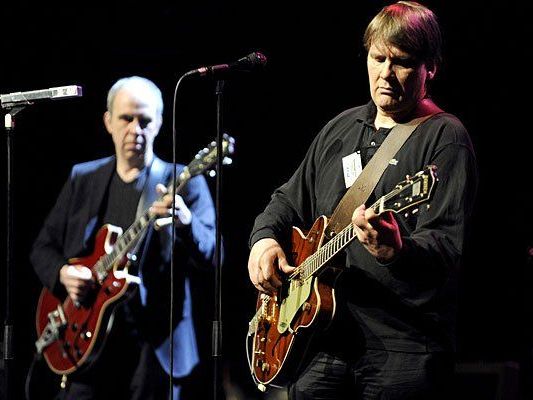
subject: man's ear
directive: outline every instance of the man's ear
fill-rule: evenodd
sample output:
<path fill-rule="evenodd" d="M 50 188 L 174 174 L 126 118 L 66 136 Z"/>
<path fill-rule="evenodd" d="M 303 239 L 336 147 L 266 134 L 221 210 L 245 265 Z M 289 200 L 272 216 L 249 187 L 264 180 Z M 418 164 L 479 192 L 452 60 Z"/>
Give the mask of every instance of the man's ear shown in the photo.
<path fill-rule="evenodd" d="M 163 120 L 163 118 L 161 114 L 158 114 L 156 117 L 156 121 L 154 121 L 155 125 L 156 132 L 157 132 L 156 136 L 158 135 L 162 126 Z"/>
<path fill-rule="evenodd" d="M 435 76 L 437 72 L 437 68 L 436 65 L 428 65 L 427 76 L 428 80 L 432 80 Z"/>
<path fill-rule="evenodd" d="M 103 121 L 107 131 L 111 134 L 111 113 L 108 111 L 106 111 L 103 116 Z"/>

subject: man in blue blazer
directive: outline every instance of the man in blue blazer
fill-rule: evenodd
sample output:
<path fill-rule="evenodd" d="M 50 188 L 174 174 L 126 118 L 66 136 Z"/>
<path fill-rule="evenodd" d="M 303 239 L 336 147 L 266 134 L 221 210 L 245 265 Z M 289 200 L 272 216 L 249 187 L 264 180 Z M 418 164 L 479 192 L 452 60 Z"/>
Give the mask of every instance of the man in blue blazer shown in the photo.
<path fill-rule="evenodd" d="M 34 244 L 30 258 L 36 272 L 44 286 L 57 296 L 70 296 L 75 303 L 85 300 L 95 283 L 88 266 L 67 264 L 70 259 L 93 253 L 95 235 L 102 225 L 111 224 L 125 230 L 150 206 L 150 212 L 163 219 L 169 215 L 172 199 L 160 183 L 168 183 L 172 177 L 172 165 L 157 158 L 153 152 L 153 143 L 162 125 L 163 103 L 161 93 L 154 83 L 144 78 L 134 76 L 118 80 L 109 91 L 104 122 L 115 146 L 115 156 L 75 165 Z M 115 308 L 112 326 L 98 360 L 84 373 L 72 375 L 66 388 L 61 394 L 62 399 L 157 399 L 168 398 L 169 377 L 171 370 L 169 323 L 170 299 L 168 293 L 170 274 L 171 227 L 167 224 L 159 228 L 151 227 L 137 247 L 137 264 L 140 280 L 139 289 L 131 299 Z M 175 201 L 176 213 L 175 241 L 172 374 L 174 399 L 184 399 L 193 396 L 194 372 L 199 362 L 198 348 L 193 322 L 189 275 L 193 268 L 209 267 L 213 264 L 215 241 L 215 216 L 212 198 L 204 177 L 200 175 L 191 179 Z M 179 164 L 177 174 L 184 169 Z"/>

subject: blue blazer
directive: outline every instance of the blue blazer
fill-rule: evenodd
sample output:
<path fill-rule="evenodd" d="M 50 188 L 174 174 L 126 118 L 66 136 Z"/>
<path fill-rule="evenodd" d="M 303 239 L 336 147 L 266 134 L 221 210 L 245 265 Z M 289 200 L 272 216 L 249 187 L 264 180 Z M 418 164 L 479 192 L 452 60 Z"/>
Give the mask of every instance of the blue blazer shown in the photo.
<path fill-rule="evenodd" d="M 43 285 L 57 295 L 64 294 L 64 289 L 59 280 L 59 270 L 71 258 L 93 253 L 92 240 L 103 221 L 99 221 L 99 212 L 105 197 L 106 190 L 116 167 L 116 160 L 113 156 L 106 158 L 75 165 L 72 170 L 42 228 L 32 248 L 30 259 Z M 212 265 L 215 251 L 215 215 L 213 203 L 205 178 L 199 175 L 190 180 L 181 194 L 192 213 L 192 223 L 188 226 L 176 229 L 174 285 L 173 376 L 177 378 L 187 376 L 199 361 L 198 349 L 193 323 L 191 297 L 189 287 L 188 271 L 192 268 Z M 144 336 L 153 345 L 157 357 L 163 369 L 170 375 L 168 304 L 168 297 L 171 235 L 171 226 L 159 230 L 149 229 L 141 245 L 139 254 L 140 300 L 135 317 Z M 155 190 L 156 183 L 168 184 L 172 177 L 172 165 L 155 157 L 146 179 L 138 209 L 144 211 L 158 196 Z M 178 165 L 177 176 L 183 169 L 183 165 Z"/>

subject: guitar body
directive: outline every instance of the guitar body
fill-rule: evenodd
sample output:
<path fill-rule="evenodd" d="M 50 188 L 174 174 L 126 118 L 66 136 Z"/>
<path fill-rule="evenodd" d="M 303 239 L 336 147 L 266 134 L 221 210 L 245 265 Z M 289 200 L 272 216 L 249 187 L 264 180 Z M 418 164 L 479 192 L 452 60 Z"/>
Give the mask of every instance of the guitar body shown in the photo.
<path fill-rule="evenodd" d="M 112 270 L 100 281 L 94 267 L 100 258 L 110 252 L 116 240 L 121 233 L 121 229 L 110 225 L 105 225 L 97 233 L 94 252 L 87 257 L 70 259 L 68 264 L 75 265 L 83 265 L 91 268 L 96 283 L 95 288 L 90 291 L 83 303 L 76 305 L 68 295 L 65 299 L 56 298 L 47 288 L 42 290 L 37 307 L 36 320 L 37 333 L 39 340 L 44 340 L 42 352 L 47 363 L 51 370 L 58 374 L 66 375 L 87 367 L 96 359 L 105 341 L 106 333 L 111 321 L 112 311 L 119 301 L 127 298 L 126 294 L 131 292 L 127 280 L 123 278 L 117 279 Z M 114 270 L 118 269 L 125 270 L 128 266 L 127 260 L 114 266 Z"/>
<path fill-rule="evenodd" d="M 259 295 L 257 303 L 257 326 L 253 340 L 252 371 L 257 381 L 264 385 L 284 386 L 292 378 L 300 363 L 314 333 L 327 327 L 333 319 L 335 308 L 334 283 L 342 270 L 331 268 L 325 268 L 320 275 L 305 280 L 293 279 L 286 284 L 273 296 Z M 300 229 L 293 227 L 291 249 L 292 261 L 291 265 L 298 266 L 320 247 L 324 239 L 324 231 L 327 221 L 325 216 L 317 219 L 306 236 Z"/>

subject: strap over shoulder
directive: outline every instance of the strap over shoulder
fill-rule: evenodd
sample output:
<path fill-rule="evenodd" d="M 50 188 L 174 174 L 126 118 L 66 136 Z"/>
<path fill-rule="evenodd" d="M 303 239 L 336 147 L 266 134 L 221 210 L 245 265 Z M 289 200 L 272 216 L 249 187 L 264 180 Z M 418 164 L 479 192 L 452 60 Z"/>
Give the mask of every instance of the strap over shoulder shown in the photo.
<path fill-rule="evenodd" d="M 418 126 L 425 121 L 443 110 L 439 110 L 414 119 L 404 124 L 398 124 L 394 126 L 380 147 L 362 171 L 350 188 L 345 194 L 335 209 L 330 219 L 325 231 L 325 236 L 327 241 L 334 236 L 348 225 L 351 221 L 352 215 L 356 207 L 366 202 L 386 168 L 390 161 L 395 155 Z"/>

